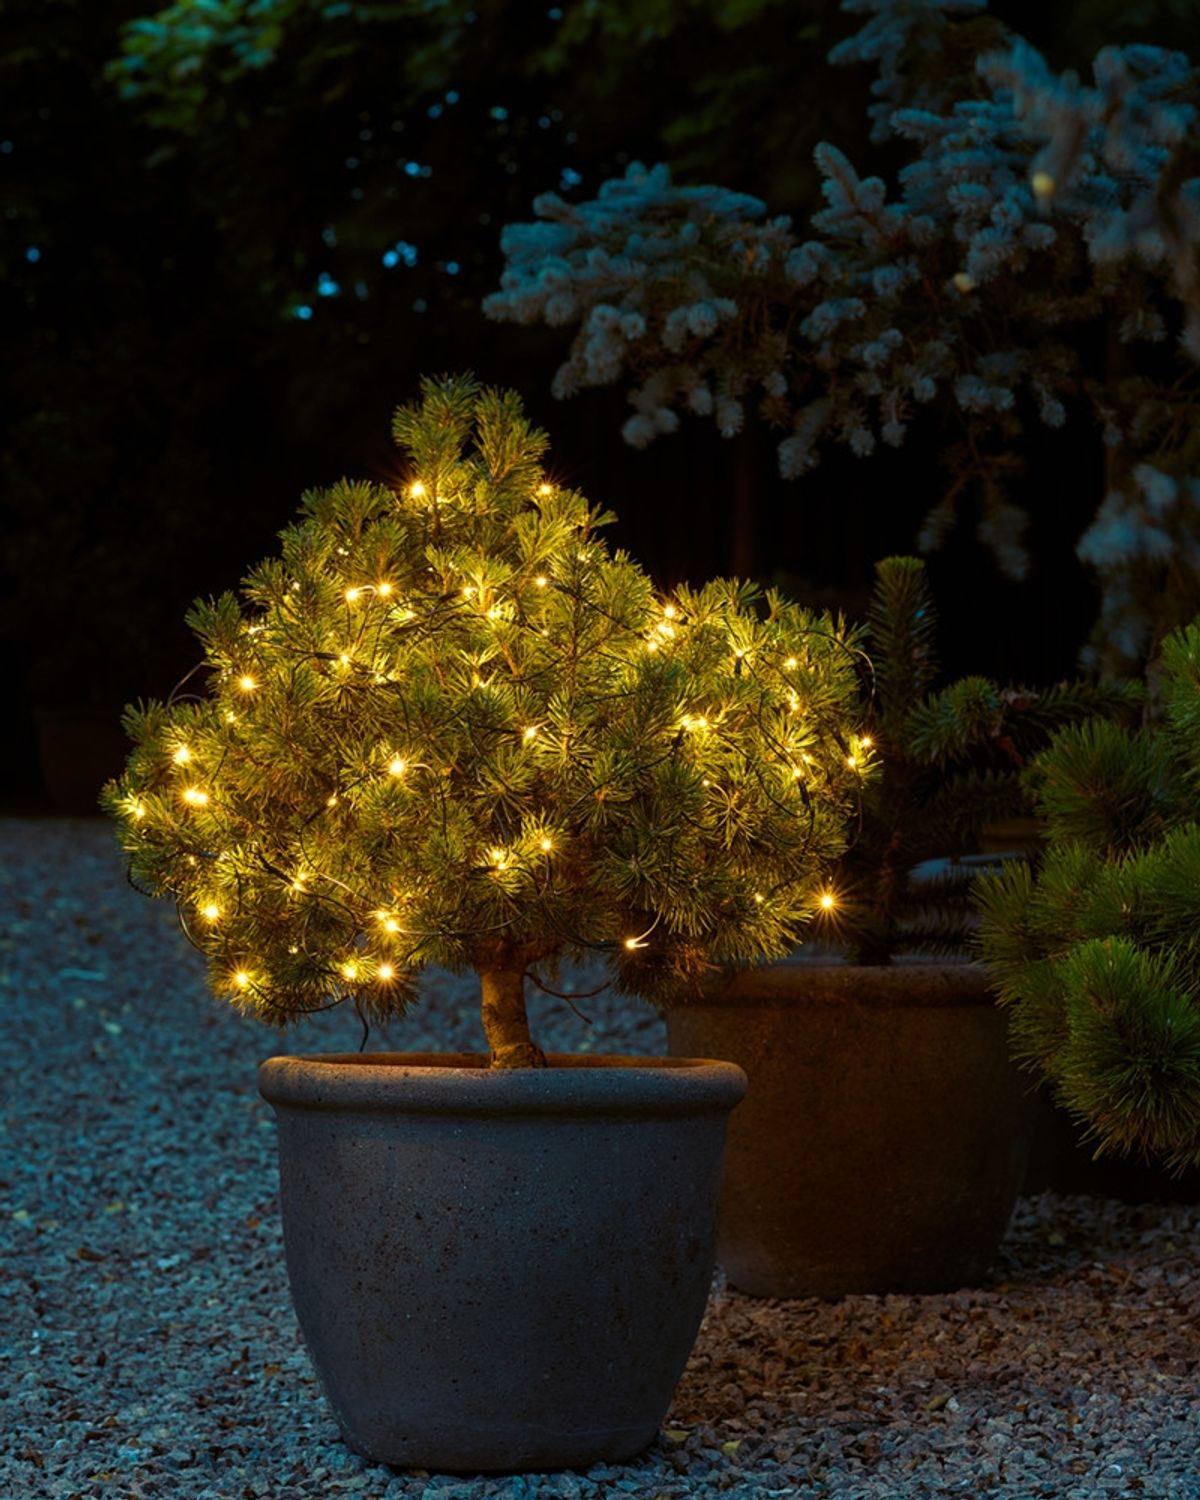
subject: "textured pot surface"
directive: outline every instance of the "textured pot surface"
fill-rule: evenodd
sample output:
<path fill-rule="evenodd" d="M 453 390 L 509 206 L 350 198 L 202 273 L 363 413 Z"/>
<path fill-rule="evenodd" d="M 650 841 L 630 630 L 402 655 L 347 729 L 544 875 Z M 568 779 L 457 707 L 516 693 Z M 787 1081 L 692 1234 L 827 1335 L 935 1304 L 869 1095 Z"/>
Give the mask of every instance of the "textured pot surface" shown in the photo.
<path fill-rule="evenodd" d="M 739 1064 L 750 1079 L 747 1100 L 730 1123 L 718 1255 L 732 1284 L 756 1295 L 836 1297 L 852 1293 L 947 1291 L 976 1283 L 985 1274 L 1010 1219 L 1026 1166 L 1033 1106 L 1032 1083 L 1008 1059 L 1005 1020 L 990 998 L 983 970 L 968 964 L 900 965 L 884 968 L 784 963 L 741 973 L 667 1016 L 670 1051 L 682 1055 L 696 1048 Z"/>
<path fill-rule="evenodd" d="M 713 1268 L 722 1149 L 727 1116 L 746 1088 L 736 1066 L 690 1059 L 551 1057 L 548 1069 L 488 1071 L 482 1058 L 459 1054 L 354 1054 L 267 1060 L 259 1070 L 259 1089 L 277 1112 L 286 1257 L 294 1305 L 320 1380 L 348 1443 L 377 1462 L 452 1471 L 538 1470 L 626 1459 L 653 1440 L 699 1329 Z"/>

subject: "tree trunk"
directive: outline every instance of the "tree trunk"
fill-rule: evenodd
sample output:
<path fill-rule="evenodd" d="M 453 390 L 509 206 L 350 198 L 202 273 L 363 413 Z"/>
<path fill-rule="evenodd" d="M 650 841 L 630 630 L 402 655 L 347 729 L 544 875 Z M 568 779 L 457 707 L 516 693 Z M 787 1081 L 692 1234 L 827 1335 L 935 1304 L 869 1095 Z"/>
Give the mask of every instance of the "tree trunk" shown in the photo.
<path fill-rule="evenodd" d="M 482 993 L 481 1016 L 490 1051 L 489 1066 L 493 1068 L 546 1067 L 546 1055 L 531 1040 L 525 1006 L 523 969 L 514 968 L 489 968 L 478 969 Z"/>

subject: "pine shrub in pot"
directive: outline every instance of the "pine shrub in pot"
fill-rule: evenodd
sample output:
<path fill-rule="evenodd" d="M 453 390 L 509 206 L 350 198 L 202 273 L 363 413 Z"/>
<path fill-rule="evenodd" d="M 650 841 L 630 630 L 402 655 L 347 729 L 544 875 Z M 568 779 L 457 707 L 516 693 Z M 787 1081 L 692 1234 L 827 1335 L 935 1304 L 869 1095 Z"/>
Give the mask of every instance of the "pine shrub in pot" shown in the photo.
<path fill-rule="evenodd" d="M 278 1117 L 285 1240 L 294 1302 L 319 1375 L 348 1442 L 379 1461 L 444 1469 L 536 1469 L 628 1457 L 654 1437 L 699 1325 L 711 1273 L 724 1120 L 745 1087 L 736 1066 L 700 1060 L 545 1056 L 530 1033 L 523 998 L 528 973 L 550 981 L 561 958 L 602 951 L 620 988 L 664 1006 L 711 961 L 785 953 L 818 906 L 825 867 L 844 848 L 868 753 L 856 740 L 855 633 L 833 619 L 727 581 L 662 597 L 627 555 L 609 552 L 597 533 L 609 518 L 547 476 L 545 437 L 526 423 L 517 398 L 460 378 L 425 383 L 422 400 L 395 417 L 410 476 L 400 489 L 346 482 L 308 496 L 277 557 L 252 571 L 241 594 L 194 607 L 208 671 L 195 694 L 129 711 L 134 749 L 123 777 L 105 791 L 137 882 L 176 902 L 184 926 L 208 957 L 213 989 L 272 1024 L 349 1000 L 366 1016 L 401 1016 L 431 965 L 478 973 L 486 1056 L 377 1054 L 270 1058 L 259 1080 Z"/>
<path fill-rule="evenodd" d="M 1128 728 L 1097 720 L 1062 730 L 1028 773 L 1048 835 L 1038 866 L 1021 865 L 979 885 L 976 896 L 982 917 L 977 944 L 1009 1016 L 1015 1055 L 1042 1077 L 1098 1155 L 1137 1156 L 1179 1172 L 1200 1167 L 1200 760 L 1200 627 L 1200 621 L 1165 638 L 1160 655 L 1161 722 Z"/>
<path fill-rule="evenodd" d="M 834 868 L 807 936 L 816 952 L 763 968 L 734 968 L 702 982 L 667 1018 L 672 1053 L 726 1056 L 747 1071 L 751 1093 L 730 1126 L 718 1254 L 734 1286 L 768 1296 L 941 1291 L 975 1283 L 985 1273 L 1006 1227 L 1023 1178 L 1032 1116 L 1030 1090 L 1008 1058 L 1004 1029 L 982 968 L 966 960 L 973 919 L 968 890 L 989 860 L 976 854 L 986 825 L 1029 809 L 1020 768 L 1056 725 L 1126 701 L 1128 689 L 1071 683 L 1044 689 L 1005 689 L 982 677 L 967 677 L 936 691 L 935 612 L 922 563 L 902 556 L 879 563 L 866 634 L 874 678 L 865 717 L 879 772 L 865 784 L 856 837 Z"/>

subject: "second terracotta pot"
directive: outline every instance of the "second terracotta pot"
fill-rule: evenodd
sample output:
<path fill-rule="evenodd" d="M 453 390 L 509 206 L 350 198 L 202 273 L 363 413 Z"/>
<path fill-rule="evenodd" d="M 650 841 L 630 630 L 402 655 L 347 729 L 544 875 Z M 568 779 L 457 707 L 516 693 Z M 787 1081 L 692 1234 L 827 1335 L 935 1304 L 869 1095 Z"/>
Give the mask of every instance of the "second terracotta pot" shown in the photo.
<path fill-rule="evenodd" d="M 975 1284 L 985 1275 L 1008 1224 L 1025 1173 L 1033 1111 L 1032 1083 L 1008 1059 L 1005 1018 L 991 999 L 984 971 L 971 964 L 933 964 L 864 968 L 793 961 L 745 971 L 708 987 L 702 1000 L 681 1005 L 667 1016 L 671 1053 L 720 1057 L 739 1064 L 750 1080 L 747 1099 L 730 1123 L 717 1255 L 734 1287 L 761 1296 L 834 1298 L 850 1293 L 941 1292 Z"/>

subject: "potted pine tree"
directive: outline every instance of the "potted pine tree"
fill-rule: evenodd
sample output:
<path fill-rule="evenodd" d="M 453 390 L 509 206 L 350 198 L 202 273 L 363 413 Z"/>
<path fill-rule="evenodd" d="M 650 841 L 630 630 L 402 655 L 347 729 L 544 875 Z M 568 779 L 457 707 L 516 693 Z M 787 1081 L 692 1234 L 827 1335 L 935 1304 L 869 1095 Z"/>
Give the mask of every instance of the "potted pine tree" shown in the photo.
<path fill-rule="evenodd" d="M 1014 1053 L 1025 1066 L 1042 1077 L 1099 1155 L 1139 1156 L 1178 1172 L 1200 1165 L 1200 757 L 1200 622 L 1165 638 L 1160 656 L 1162 723 L 1130 729 L 1097 719 L 1061 730 L 1029 771 L 1047 837 L 1038 868 L 1022 864 L 978 885 L 979 950 L 1008 1013 Z"/>
<path fill-rule="evenodd" d="M 985 1273 L 1007 1226 L 1025 1171 L 1032 1117 L 1029 1086 L 1008 1058 L 1004 1028 L 982 967 L 968 961 L 971 883 L 992 858 L 977 854 L 985 827 L 1028 807 L 1019 768 L 1055 725 L 1126 700 L 1128 690 L 1071 683 L 1044 689 L 1004 689 L 982 677 L 967 677 L 936 691 L 935 611 L 922 562 L 899 556 L 878 563 L 866 634 L 874 673 L 867 724 L 879 771 L 865 786 L 856 836 L 832 873 L 807 936 L 818 961 L 802 952 L 766 967 L 728 967 L 720 977 L 707 977 L 668 1017 L 670 1051 L 727 1057 L 747 1072 L 751 1093 L 730 1126 L 718 1255 L 734 1286 L 767 1296 L 943 1291 L 974 1283 Z"/>
<path fill-rule="evenodd" d="M 785 953 L 818 906 L 826 867 L 843 850 L 868 755 L 857 739 L 856 634 L 841 622 L 729 581 L 661 597 L 644 571 L 597 534 L 610 518 L 546 476 L 546 438 L 527 424 L 517 398 L 457 377 L 424 384 L 422 402 L 398 411 L 394 430 L 410 468 L 402 489 L 348 481 L 306 496 L 300 517 L 236 596 L 194 606 L 207 672 L 196 692 L 127 712 L 134 752 L 106 796 L 137 882 L 176 903 L 184 927 L 208 958 L 213 990 L 271 1024 L 349 1001 L 367 1018 L 403 1015 L 430 965 L 478 974 L 486 1054 L 271 1057 L 260 1069 L 260 1088 L 278 1115 L 284 1236 L 294 1302 L 314 1363 L 348 1443 L 378 1461 L 453 1470 L 537 1469 L 627 1458 L 653 1438 L 698 1329 L 710 1280 L 724 1120 L 745 1089 L 742 1073 L 724 1061 L 545 1055 L 530 1034 L 523 997 L 527 974 L 551 984 L 561 959 L 601 952 L 619 988 L 664 1006 L 711 962 Z"/>

